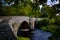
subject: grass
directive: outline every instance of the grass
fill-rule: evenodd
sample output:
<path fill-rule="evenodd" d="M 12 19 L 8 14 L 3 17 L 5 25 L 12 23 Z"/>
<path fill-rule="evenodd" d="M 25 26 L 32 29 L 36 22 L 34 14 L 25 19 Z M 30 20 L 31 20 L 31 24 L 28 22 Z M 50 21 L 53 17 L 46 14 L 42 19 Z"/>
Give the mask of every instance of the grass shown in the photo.
<path fill-rule="evenodd" d="M 18 38 L 17 36 L 17 40 L 29 40 L 31 39 L 27 37 L 23 37 L 19 36 Z"/>

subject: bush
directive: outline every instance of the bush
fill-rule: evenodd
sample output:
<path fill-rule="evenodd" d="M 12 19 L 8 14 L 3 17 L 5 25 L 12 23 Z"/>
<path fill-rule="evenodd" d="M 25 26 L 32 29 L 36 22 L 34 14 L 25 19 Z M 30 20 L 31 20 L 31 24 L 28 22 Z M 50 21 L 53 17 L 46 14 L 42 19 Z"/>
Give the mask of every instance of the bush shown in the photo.
<path fill-rule="evenodd" d="M 60 27 L 56 27 L 56 28 L 53 34 L 49 39 L 50 40 L 58 40 L 59 37 L 60 39 Z"/>
<path fill-rule="evenodd" d="M 55 23 L 55 19 L 53 18 L 49 20 L 49 24 L 53 25 Z"/>
<path fill-rule="evenodd" d="M 56 31 L 55 31 L 54 35 L 56 38 L 60 38 L 60 27 L 57 27 Z"/>
<path fill-rule="evenodd" d="M 55 25 L 60 25 L 60 17 L 57 17 L 56 20 Z"/>
<path fill-rule="evenodd" d="M 45 6 L 44 6 L 46 13 L 47 11 L 48 18 L 54 18 L 56 13 L 56 11 L 53 7 Z"/>
<path fill-rule="evenodd" d="M 13 6 L 9 7 L 8 6 L 4 7 L 1 7 L 0 11 L 1 9 L 0 13 L 1 13 L 0 15 L 5 16 L 16 15 L 17 15 L 17 8 Z M 1 11 L 2 11 L 3 12 L 1 12 Z"/>
<path fill-rule="evenodd" d="M 48 21 L 50 21 L 48 19 L 44 19 L 37 22 L 37 27 L 39 27 L 40 29 L 40 27 L 49 25 Z"/>
<path fill-rule="evenodd" d="M 48 31 L 52 33 L 55 33 L 57 27 L 54 25 L 48 25 L 50 26 L 41 27 L 41 30 Z"/>

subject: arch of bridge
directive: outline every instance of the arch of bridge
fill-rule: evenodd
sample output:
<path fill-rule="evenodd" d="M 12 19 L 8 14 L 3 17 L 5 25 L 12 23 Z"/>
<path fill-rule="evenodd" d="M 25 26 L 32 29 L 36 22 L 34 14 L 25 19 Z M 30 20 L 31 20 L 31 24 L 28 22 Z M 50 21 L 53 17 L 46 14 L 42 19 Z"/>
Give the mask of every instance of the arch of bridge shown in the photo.
<path fill-rule="evenodd" d="M 27 34 L 27 32 L 29 31 L 30 27 L 29 24 L 26 21 L 24 21 L 20 25 L 17 31 L 17 36 L 23 36 L 24 35 L 25 36 L 26 35 L 27 36 L 26 34 Z M 22 35 L 22 34 L 24 34 Z M 23 33 L 24 32 L 24 33 Z"/>
<path fill-rule="evenodd" d="M 34 29 L 34 22 L 39 20 L 43 20 L 40 18 L 32 18 L 24 16 L 13 16 L 12 19 L 9 20 L 9 24 L 11 28 L 11 29 L 15 36 L 17 36 L 17 32 L 19 28 L 19 27 L 23 21 L 26 21 L 29 25 L 31 29 Z"/>
<path fill-rule="evenodd" d="M 19 16 L 15 16 L 17 17 L 13 17 L 10 21 L 9 19 L 9 24 L 15 36 L 17 36 L 17 32 L 19 28 L 19 27 L 23 21 L 26 21 L 29 25 L 29 17 L 25 17 L 21 16 L 22 17 Z"/>

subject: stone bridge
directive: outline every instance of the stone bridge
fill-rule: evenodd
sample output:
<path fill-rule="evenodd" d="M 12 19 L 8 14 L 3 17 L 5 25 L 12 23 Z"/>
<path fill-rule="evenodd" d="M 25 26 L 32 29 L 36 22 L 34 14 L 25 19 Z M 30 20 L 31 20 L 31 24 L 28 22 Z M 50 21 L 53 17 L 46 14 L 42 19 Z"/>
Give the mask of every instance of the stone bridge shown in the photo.
<path fill-rule="evenodd" d="M 28 17 L 24 16 L 14 16 L 16 17 L 11 17 L 13 18 L 9 20 L 9 24 L 11 28 L 15 35 L 16 36 L 18 35 L 16 35 L 18 31 L 18 30 L 23 23 L 23 26 L 28 25 L 28 26 L 30 29 L 34 29 L 34 25 L 35 19 L 33 18 Z M 26 24 L 25 25 L 25 23 L 26 23 Z"/>
<path fill-rule="evenodd" d="M 3 26 L 4 27 L 4 24 L 6 26 L 5 28 L 7 29 L 9 29 L 9 27 L 10 27 L 11 30 L 12 30 L 13 33 L 15 36 L 17 36 L 18 31 L 20 28 L 23 28 L 22 32 L 24 30 L 25 31 L 29 30 L 29 29 L 34 29 L 34 26 L 36 21 L 42 20 L 41 19 L 43 19 L 43 18 L 31 18 L 31 17 L 27 17 L 27 16 L 5 16 L 6 17 L 0 18 L 0 26 Z M 6 25 L 8 25 L 9 26 L 8 28 L 6 28 L 7 27 Z M 25 27 L 26 29 L 24 30 L 24 27 Z M 21 26 L 24 26 L 24 27 Z M 28 28 L 30 28 L 28 29 Z"/>

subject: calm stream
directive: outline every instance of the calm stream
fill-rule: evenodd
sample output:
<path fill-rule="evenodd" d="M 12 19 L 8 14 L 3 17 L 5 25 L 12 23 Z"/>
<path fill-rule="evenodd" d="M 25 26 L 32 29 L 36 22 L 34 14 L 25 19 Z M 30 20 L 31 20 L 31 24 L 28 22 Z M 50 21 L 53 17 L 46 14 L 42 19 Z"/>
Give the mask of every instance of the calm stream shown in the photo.
<path fill-rule="evenodd" d="M 48 40 L 49 37 L 53 35 L 49 32 L 43 31 L 37 28 L 36 29 L 35 27 L 34 32 L 31 36 L 31 40 Z"/>

